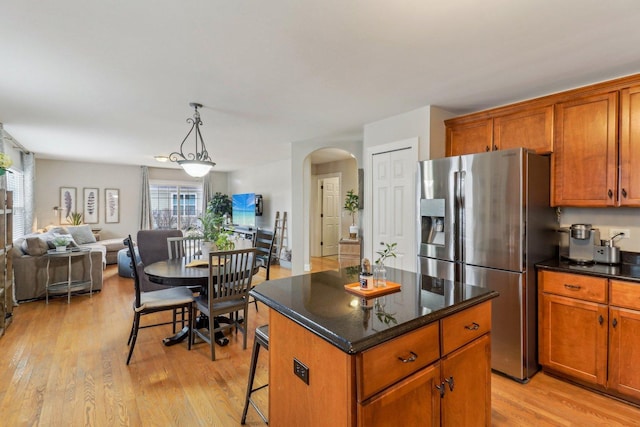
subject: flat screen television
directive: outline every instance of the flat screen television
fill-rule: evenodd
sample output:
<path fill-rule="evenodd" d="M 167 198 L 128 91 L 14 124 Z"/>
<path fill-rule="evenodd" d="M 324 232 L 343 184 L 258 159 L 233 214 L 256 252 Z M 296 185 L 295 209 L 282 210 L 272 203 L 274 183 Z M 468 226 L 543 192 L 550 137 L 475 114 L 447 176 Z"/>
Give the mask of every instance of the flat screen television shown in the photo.
<path fill-rule="evenodd" d="M 238 226 L 254 228 L 256 225 L 256 197 L 255 193 L 246 193 L 242 194 L 232 194 L 232 220 L 234 224 Z"/>

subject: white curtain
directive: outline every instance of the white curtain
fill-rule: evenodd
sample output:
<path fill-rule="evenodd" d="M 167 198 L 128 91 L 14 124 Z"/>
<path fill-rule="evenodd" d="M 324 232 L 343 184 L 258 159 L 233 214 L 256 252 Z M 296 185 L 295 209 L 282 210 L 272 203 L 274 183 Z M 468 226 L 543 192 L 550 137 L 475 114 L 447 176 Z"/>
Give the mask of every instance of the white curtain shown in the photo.
<path fill-rule="evenodd" d="M 152 213 L 149 180 L 148 166 L 141 166 L 142 179 L 141 188 L 141 204 L 140 227 L 141 230 L 147 230 L 152 229 Z"/>
<path fill-rule="evenodd" d="M 35 178 L 36 173 L 35 168 L 35 158 L 34 153 L 30 152 L 29 153 L 23 152 L 21 154 L 22 159 L 23 171 L 24 210 L 25 214 L 24 221 L 24 231 L 29 232 L 33 229 L 35 220 L 34 216 L 35 210 Z"/>
<path fill-rule="evenodd" d="M 203 177 L 202 188 L 202 201 L 203 199 L 202 214 L 204 215 L 206 212 L 208 203 L 210 199 L 210 187 L 209 174 L 208 174 Z"/>

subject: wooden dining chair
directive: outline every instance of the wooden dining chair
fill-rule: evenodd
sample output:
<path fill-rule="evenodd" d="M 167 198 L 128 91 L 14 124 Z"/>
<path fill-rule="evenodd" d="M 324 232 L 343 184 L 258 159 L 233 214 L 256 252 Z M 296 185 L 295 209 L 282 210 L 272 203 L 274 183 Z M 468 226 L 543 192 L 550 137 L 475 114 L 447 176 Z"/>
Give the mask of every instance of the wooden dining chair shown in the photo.
<path fill-rule="evenodd" d="M 215 360 L 215 333 L 234 328 L 241 331 L 243 335 L 243 349 L 246 349 L 247 340 L 248 310 L 248 293 L 250 289 L 256 261 L 256 252 L 255 248 L 209 253 L 209 282 L 207 292 L 196 297 L 191 318 L 195 318 L 197 311 L 208 318 L 208 328 L 194 329 L 191 339 L 194 344 L 196 336 L 210 344 L 211 360 Z M 215 317 L 225 315 L 229 316 L 228 323 L 217 322 Z M 242 322 L 238 315 L 240 311 L 243 315 Z"/>
<path fill-rule="evenodd" d="M 257 252 L 257 260 L 256 264 L 261 268 L 266 269 L 266 280 L 269 280 L 270 267 L 273 257 L 275 234 L 273 231 L 261 228 L 257 228 L 254 238 L 254 246 Z"/>
<path fill-rule="evenodd" d="M 175 259 L 183 257 L 191 259 L 202 258 L 202 248 L 203 236 L 183 236 L 181 237 L 167 237 L 167 243 L 168 255 L 169 259 Z"/>
<path fill-rule="evenodd" d="M 123 241 L 128 248 L 129 255 L 132 260 L 132 270 L 134 281 L 135 296 L 133 304 L 133 310 L 134 314 L 132 326 L 128 341 L 129 349 L 126 364 L 128 365 L 132 356 L 136 342 L 139 329 L 158 326 L 175 324 L 174 321 L 159 322 L 141 325 L 141 317 L 148 314 L 164 311 L 173 311 L 181 309 L 188 313 L 187 323 L 189 327 L 188 341 L 188 349 L 191 350 L 191 331 L 193 327 L 193 319 L 192 315 L 194 298 L 192 293 L 187 287 L 176 287 L 160 290 L 144 292 L 141 288 L 139 273 L 135 265 L 134 246 L 130 235 Z"/>

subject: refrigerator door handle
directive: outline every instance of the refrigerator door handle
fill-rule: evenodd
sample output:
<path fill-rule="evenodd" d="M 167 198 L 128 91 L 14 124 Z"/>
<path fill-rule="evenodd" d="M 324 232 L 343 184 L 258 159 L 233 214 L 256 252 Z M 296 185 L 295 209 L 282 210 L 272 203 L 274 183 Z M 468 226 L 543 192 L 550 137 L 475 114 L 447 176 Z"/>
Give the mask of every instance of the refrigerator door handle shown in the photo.
<path fill-rule="evenodd" d="M 454 206 L 454 224 L 453 228 L 454 240 L 454 259 L 459 262 L 464 260 L 464 217 L 465 205 L 464 203 L 465 171 L 454 172 L 454 197 L 455 201 Z M 460 267 L 460 264 L 456 264 L 455 280 L 459 282 L 464 282 L 464 269 Z"/>

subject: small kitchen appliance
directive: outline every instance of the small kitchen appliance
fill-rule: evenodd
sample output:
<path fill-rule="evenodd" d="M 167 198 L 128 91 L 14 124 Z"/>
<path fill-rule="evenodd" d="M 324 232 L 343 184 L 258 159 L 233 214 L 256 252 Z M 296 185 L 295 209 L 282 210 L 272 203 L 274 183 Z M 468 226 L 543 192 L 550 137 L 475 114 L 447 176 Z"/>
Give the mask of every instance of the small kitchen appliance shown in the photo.
<path fill-rule="evenodd" d="M 594 261 L 595 248 L 600 242 L 600 234 L 598 229 L 594 229 L 591 224 L 572 224 L 569 230 L 569 260 L 579 264 L 592 264 Z"/>
<path fill-rule="evenodd" d="M 601 244 L 594 247 L 594 260 L 596 263 L 607 264 L 619 264 L 621 260 L 620 257 L 620 249 L 614 246 L 614 239 L 624 235 L 624 233 L 618 233 L 610 238 L 609 240 L 601 240 Z"/>

